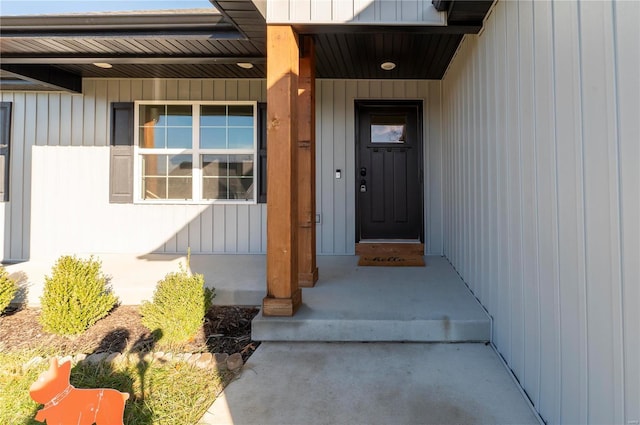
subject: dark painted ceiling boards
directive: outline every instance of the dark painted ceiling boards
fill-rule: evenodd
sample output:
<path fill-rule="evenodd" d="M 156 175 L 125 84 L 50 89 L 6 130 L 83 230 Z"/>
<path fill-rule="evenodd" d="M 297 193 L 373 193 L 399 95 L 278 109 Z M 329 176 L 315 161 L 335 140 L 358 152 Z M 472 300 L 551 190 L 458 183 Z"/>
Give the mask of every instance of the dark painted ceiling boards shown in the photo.
<path fill-rule="evenodd" d="M 7 90 L 29 86 L 19 85 L 15 78 L 22 76 L 46 84 L 46 74 L 56 75 L 57 79 L 52 86 L 58 89 L 76 90 L 81 77 L 144 78 L 265 78 L 266 24 L 261 12 L 253 0 L 209 0 L 216 8 L 186 11 L 118 13 L 57 16 L 3 17 L 0 32 L 0 66 L 3 70 L 1 88 Z M 447 11 L 449 25 L 445 27 L 397 26 L 318 26 L 308 25 L 295 27 L 300 34 L 312 34 L 316 41 L 317 78 L 408 79 L 441 79 L 464 34 L 478 32 L 493 1 L 444 0 L 433 3 L 441 10 Z M 393 71 L 383 71 L 379 65 L 385 61 L 392 61 L 398 65 Z M 236 62 L 252 62 L 255 66 L 250 71 L 237 67 Z M 114 66 L 110 69 L 100 69 L 92 62 L 107 62 Z"/>
<path fill-rule="evenodd" d="M 462 37 L 462 34 L 421 34 L 399 33 L 357 34 L 346 34 L 326 34 L 316 35 L 316 52 L 317 74 L 319 78 L 387 79 L 441 79 Z M 394 70 L 385 71 L 380 68 L 380 64 L 387 61 L 394 62 L 397 66 Z"/>

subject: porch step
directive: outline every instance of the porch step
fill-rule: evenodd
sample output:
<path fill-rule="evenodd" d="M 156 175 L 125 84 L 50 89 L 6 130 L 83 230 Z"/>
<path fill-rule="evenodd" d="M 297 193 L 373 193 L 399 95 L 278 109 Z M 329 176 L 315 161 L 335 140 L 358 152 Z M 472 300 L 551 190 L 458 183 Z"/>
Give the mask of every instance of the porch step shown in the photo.
<path fill-rule="evenodd" d="M 259 341 L 338 342 L 484 342 L 490 340 L 490 324 L 488 319 L 470 320 L 452 320 L 447 318 L 433 319 L 398 319 L 353 318 L 347 319 L 323 317 L 314 317 L 314 311 L 304 305 L 293 318 L 284 318 L 264 317 L 261 312 L 254 320 L 252 324 L 252 338 Z"/>
<path fill-rule="evenodd" d="M 367 242 L 356 244 L 356 253 L 359 257 L 358 266 L 382 266 L 405 267 L 425 267 L 424 256 L 424 244 L 420 243 L 375 243 Z"/>
<path fill-rule="evenodd" d="M 490 340 L 490 320 L 486 313 L 444 257 L 430 256 L 426 258 L 429 267 L 384 268 L 357 267 L 357 257 L 318 257 L 318 262 L 320 279 L 315 287 L 302 289 L 302 305 L 294 317 L 264 317 L 260 312 L 252 322 L 252 336 L 254 340 L 265 341 L 384 342 L 483 342 Z"/>
<path fill-rule="evenodd" d="M 413 255 L 424 256 L 424 244 L 420 243 L 357 243 L 355 251 L 357 255 Z"/>

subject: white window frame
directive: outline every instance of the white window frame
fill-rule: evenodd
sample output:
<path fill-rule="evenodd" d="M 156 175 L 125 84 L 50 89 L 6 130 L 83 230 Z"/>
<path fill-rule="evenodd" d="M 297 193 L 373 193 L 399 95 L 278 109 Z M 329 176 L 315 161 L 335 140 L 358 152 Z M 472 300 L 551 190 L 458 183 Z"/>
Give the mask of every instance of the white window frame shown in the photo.
<path fill-rule="evenodd" d="M 258 160 L 257 143 L 257 121 L 258 101 L 189 101 L 167 100 L 158 100 L 154 101 L 134 101 L 134 203 L 147 204 L 233 204 L 250 205 L 257 204 L 258 194 L 258 178 L 256 165 Z M 200 149 L 200 110 L 202 105 L 221 105 L 225 106 L 244 105 L 249 105 L 253 107 L 253 149 Z M 253 198 L 248 200 L 236 199 L 203 199 L 202 195 L 203 185 L 203 178 L 201 166 L 201 156 L 206 154 L 229 155 L 239 154 L 244 155 L 252 155 L 253 161 Z M 168 148 L 140 148 L 140 128 L 139 117 L 141 105 L 192 105 L 192 149 Z M 143 199 L 142 194 L 142 158 L 143 154 L 170 155 L 185 155 L 190 154 L 192 158 L 192 199 L 187 200 L 173 199 Z"/>

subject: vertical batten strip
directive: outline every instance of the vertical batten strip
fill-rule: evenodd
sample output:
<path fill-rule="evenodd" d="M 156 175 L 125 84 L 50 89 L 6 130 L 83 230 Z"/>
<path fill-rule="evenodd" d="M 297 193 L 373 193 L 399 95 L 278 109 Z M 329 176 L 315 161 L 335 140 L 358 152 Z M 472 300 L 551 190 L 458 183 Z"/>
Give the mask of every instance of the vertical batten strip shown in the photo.
<path fill-rule="evenodd" d="M 637 190 L 640 179 L 640 170 L 637 165 L 640 160 L 640 145 L 637 141 L 640 133 L 640 121 L 636 118 L 640 107 L 640 80 L 640 55 L 634 53 L 633 47 L 640 45 L 640 31 L 637 24 L 640 20 L 640 2 L 613 2 L 614 49 L 615 55 L 617 113 L 619 181 L 620 191 L 620 248 L 621 258 L 620 262 L 622 286 L 621 294 L 622 298 L 623 341 L 625 378 L 625 424 L 640 418 L 640 376 L 640 336 L 637 325 L 640 321 L 640 313 L 637 307 L 640 303 L 640 264 L 637 260 L 640 256 L 640 195 Z"/>

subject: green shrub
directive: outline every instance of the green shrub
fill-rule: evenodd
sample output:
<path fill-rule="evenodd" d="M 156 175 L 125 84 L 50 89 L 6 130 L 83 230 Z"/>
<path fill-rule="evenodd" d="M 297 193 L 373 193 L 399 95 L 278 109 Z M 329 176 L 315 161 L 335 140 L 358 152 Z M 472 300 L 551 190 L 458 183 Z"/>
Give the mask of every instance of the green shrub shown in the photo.
<path fill-rule="evenodd" d="M 204 286 L 204 278 L 202 274 L 192 274 L 184 268 L 181 263 L 179 271 L 167 274 L 157 285 L 151 302 L 145 301 L 141 305 L 142 322 L 147 328 L 153 331 L 157 331 L 159 344 L 167 346 L 174 346 L 188 341 L 194 337 L 203 323 L 205 314 L 211 306 L 215 293 Z"/>
<path fill-rule="evenodd" d="M 10 278 L 8 273 L 4 267 L 0 266 L 0 313 L 1 315 L 9 305 L 15 296 L 18 289 L 18 285 L 14 280 Z"/>
<path fill-rule="evenodd" d="M 61 256 L 53 267 L 51 277 L 45 275 L 45 282 L 43 294 L 41 298 L 42 311 L 40 321 L 46 331 L 62 335 L 77 335 L 83 332 L 97 321 L 107 315 L 117 303 L 118 299 L 111 291 L 107 283 L 107 277 L 101 272 L 101 262 L 91 257 L 85 260 L 79 259 L 74 256 Z"/>

